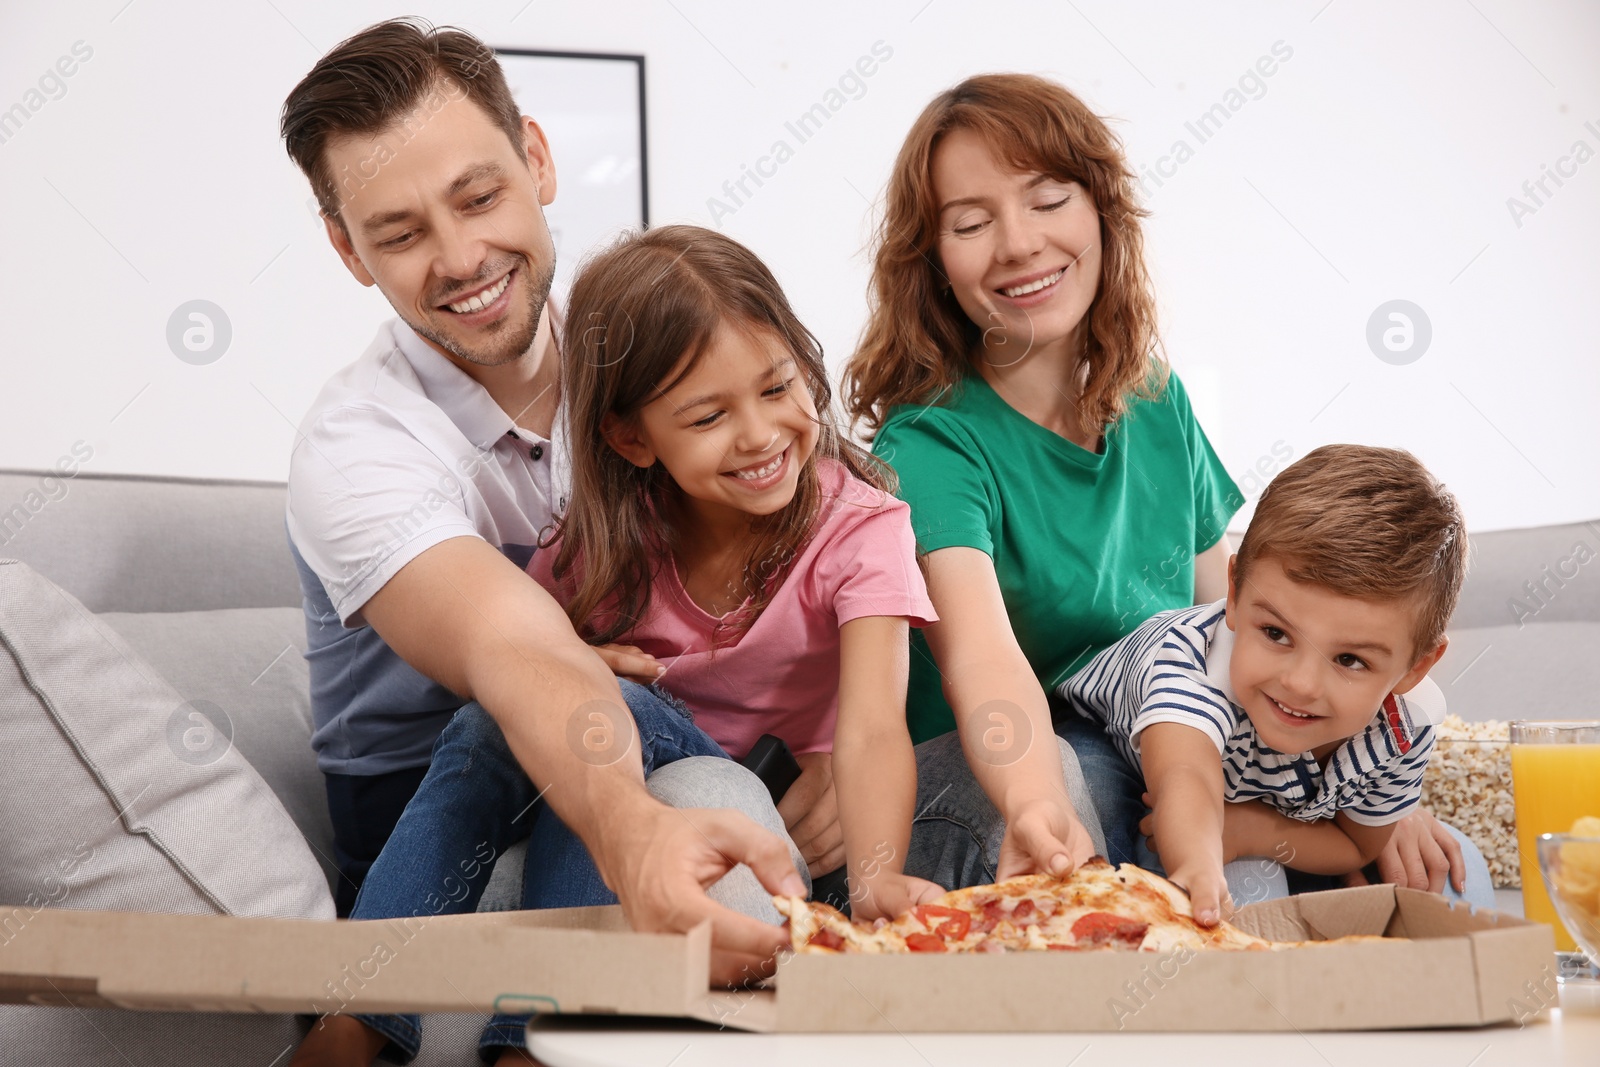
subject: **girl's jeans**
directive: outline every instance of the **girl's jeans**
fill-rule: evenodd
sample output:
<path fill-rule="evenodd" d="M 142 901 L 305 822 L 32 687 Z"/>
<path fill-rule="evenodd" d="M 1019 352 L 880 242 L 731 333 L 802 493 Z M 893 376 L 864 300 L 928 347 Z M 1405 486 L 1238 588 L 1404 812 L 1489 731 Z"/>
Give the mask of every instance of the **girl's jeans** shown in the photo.
<path fill-rule="evenodd" d="M 549 809 L 511 753 L 497 724 L 479 704 L 461 707 L 437 740 L 426 776 L 368 874 L 351 913 L 351 919 L 403 918 L 475 911 L 497 858 L 525 836 L 529 839 L 524 870 L 522 908 L 529 909 L 616 903 L 580 839 Z M 683 706 L 658 689 L 619 679 L 625 701 L 637 725 L 648 789 L 673 806 L 736 808 L 780 836 L 785 829 L 763 785 L 693 724 Z M 739 868 L 714 886 L 711 895 L 732 908 L 780 922 L 768 896 L 746 868 Z M 390 1040 L 384 1054 L 408 1064 L 421 1047 L 419 1015 L 358 1015 L 354 1016 Z M 496 1014 L 480 1040 L 480 1057 L 489 1063 L 503 1046 L 523 1047 L 527 1016 Z M 806 865 L 791 847 L 798 871 L 806 878 Z"/>

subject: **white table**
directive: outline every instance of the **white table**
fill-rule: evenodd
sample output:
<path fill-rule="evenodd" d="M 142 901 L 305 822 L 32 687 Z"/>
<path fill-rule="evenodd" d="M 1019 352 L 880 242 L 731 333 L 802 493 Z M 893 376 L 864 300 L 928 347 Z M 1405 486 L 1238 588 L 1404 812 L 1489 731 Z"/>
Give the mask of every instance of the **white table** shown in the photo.
<path fill-rule="evenodd" d="M 695 1026 L 548 1018 L 529 1027 L 529 1050 L 546 1067 L 948 1067 L 995 1064 L 1023 1067 L 1125 1067 L 1156 1063 L 1165 1067 L 1245 1067 L 1254 1063 L 1292 1067 L 1553 1067 L 1569 1065 L 1600 1067 L 1600 1014 L 1554 1012 L 1523 1028 L 1511 1026 L 1466 1030 L 1281 1033 L 1132 1034 L 1115 1033 L 1065 1034 L 754 1035 Z"/>

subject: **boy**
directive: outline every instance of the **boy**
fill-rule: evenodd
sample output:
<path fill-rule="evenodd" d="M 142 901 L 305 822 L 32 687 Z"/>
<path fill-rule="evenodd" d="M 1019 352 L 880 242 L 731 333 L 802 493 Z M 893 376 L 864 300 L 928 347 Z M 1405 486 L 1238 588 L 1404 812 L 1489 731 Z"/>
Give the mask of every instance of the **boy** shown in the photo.
<path fill-rule="evenodd" d="M 1457 502 L 1408 452 L 1353 445 L 1319 447 L 1281 473 L 1266 490 L 1228 571 L 1226 600 L 1159 614 L 1089 662 L 1058 689 L 1076 713 L 1102 722 L 1126 759 L 1145 776 L 1152 844 L 1170 877 L 1189 890 L 1198 922 L 1214 925 L 1231 906 L 1222 867 L 1237 856 L 1273 856 L 1297 871 L 1334 875 L 1359 870 L 1380 854 L 1397 822 L 1416 807 L 1443 697 L 1426 675 L 1447 649 L 1445 632 L 1465 574 L 1467 539 Z"/>

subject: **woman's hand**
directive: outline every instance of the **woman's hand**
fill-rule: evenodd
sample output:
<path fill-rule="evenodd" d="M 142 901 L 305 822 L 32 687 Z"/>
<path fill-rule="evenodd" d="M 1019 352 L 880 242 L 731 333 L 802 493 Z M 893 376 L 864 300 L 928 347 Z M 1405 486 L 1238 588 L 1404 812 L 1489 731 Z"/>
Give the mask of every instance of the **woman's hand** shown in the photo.
<path fill-rule="evenodd" d="M 1375 862 L 1380 876 L 1385 883 L 1438 893 L 1444 889 L 1446 876 L 1459 894 L 1465 891 L 1465 866 L 1459 842 L 1427 809 L 1419 808 L 1395 824 L 1393 833 Z M 1344 876 L 1346 886 L 1368 885 L 1368 879 L 1360 870 Z"/>
<path fill-rule="evenodd" d="M 838 821 L 838 805 L 833 779 L 831 752 L 799 754 L 796 759 L 802 770 L 801 776 L 791 785 L 776 807 L 789 833 L 805 860 L 813 878 L 832 872 L 844 864 L 846 858 L 843 834 Z"/>
<path fill-rule="evenodd" d="M 874 877 L 857 882 L 852 874 L 850 885 L 851 916 L 854 920 L 868 922 L 881 918 L 893 920 L 917 905 L 932 902 L 947 892 L 935 883 L 898 872 L 882 870 Z"/>
<path fill-rule="evenodd" d="M 1049 873 L 1059 877 L 1066 875 L 1094 854 L 1092 839 L 1063 795 L 1059 800 L 1040 799 L 1025 803 L 1007 816 L 1005 833 L 1000 850 L 996 875 L 999 880 L 1030 873 Z"/>
<path fill-rule="evenodd" d="M 646 685 L 655 682 L 665 668 L 658 660 L 635 646 L 614 643 L 592 647 L 613 674 Z"/>

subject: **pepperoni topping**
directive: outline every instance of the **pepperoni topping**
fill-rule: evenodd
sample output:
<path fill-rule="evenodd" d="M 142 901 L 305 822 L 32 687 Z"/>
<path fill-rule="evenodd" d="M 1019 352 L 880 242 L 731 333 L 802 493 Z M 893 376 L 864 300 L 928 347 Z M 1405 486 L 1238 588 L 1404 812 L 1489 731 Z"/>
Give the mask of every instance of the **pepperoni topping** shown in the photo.
<path fill-rule="evenodd" d="M 967 935 L 971 925 L 972 918 L 967 912 L 939 905 L 928 904 L 918 906 L 912 909 L 913 914 L 925 927 L 946 939 L 960 941 Z"/>
<path fill-rule="evenodd" d="M 935 934 L 929 933 L 915 932 L 906 936 L 906 944 L 909 951 L 914 952 L 925 952 L 942 953 L 948 951 L 944 939 Z"/>
<path fill-rule="evenodd" d="M 1023 899 L 1017 903 L 1012 912 L 1013 919 L 1018 920 L 1024 920 L 1035 914 L 1035 905 L 1032 899 Z"/>
<path fill-rule="evenodd" d="M 1138 948 L 1148 931 L 1148 923 L 1103 912 L 1092 912 L 1082 916 L 1075 921 L 1071 929 L 1072 934 L 1080 945 Z"/>
<path fill-rule="evenodd" d="M 843 937 L 837 933 L 827 928 L 821 928 L 814 933 L 809 940 L 809 944 L 836 951 L 841 950 L 845 943 Z"/>

